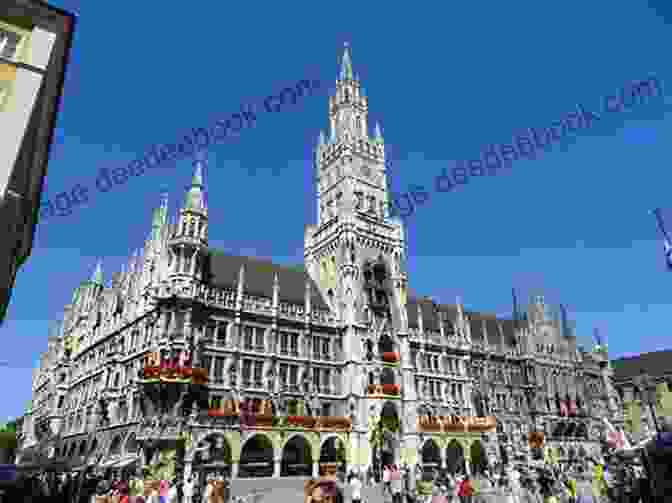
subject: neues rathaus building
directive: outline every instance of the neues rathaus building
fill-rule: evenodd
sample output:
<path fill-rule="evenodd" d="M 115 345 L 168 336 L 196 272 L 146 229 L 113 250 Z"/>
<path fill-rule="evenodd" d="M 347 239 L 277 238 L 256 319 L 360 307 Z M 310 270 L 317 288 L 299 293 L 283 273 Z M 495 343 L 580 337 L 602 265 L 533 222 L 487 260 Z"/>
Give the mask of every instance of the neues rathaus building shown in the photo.
<path fill-rule="evenodd" d="M 619 408 L 605 348 L 583 351 L 566 321 L 538 297 L 508 319 L 465 309 L 458 298 L 456 304 L 440 304 L 427 297 L 410 294 L 404 227 L 400 218 L 390 217 L 384 141 L 378 124 L 369 135 L 368 103 L 345 48 L 335 94 L 328 99 L 329 134 L 320 133 L 314 159 L 317 189 L 316 218 L 305 227 L 303 266 L 286 266 L 255 258 L 229 255 L 210 248 L 208 235 L 225 230 L 211 226 L 205 201 L 204 162 L 196 161 L 192 184 L 173 219 L 165 196 L 152 214 L 151 231 L 142 250 L 135 252 L 122 272 L 105 281 L 100 262 L 90 280 L 78 287 L 34 374 L 32 405 L 22 418 L 18 464 L 43 457 L 136 470 L 162 459 L 173 459 L 180 473 L 225 472 L 233 478 L 317 475 L 321 462 L 337 459 L 352 467 L 387 461 L 479 470 L 486 464 L 528 455 L 528 432 L 540 430 L 561 458 L 578 458 L 598 452 L 602 417 L 613 416 Z M 147 380 L 143 368 L 158 362 L 156 355 L 165 360 L 181 354 L 194 368 L 207 369 L 207 383 L 196 385 Z M 491 416 L 496 422 L 493 428 L 454 427 L 438 416 Z M 385 433 L 377 436 L 372 433 L 377 424 L 385 424 Z"/>

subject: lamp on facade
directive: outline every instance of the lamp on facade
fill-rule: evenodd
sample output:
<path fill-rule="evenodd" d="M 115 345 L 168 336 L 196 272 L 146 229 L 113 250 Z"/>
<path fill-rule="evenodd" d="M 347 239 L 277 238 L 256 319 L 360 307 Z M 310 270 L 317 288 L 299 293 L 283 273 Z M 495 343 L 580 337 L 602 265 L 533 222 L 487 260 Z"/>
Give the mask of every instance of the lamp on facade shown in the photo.
<path fill-rule="evenodd" d="M 655 410 L 656 400 L 655 381 L 648 375 L 644 369 L 641 369 L 640 374 L 634 377 L 633 378 L 633 382 L 640 391 L 640 394 L 642 403 L 648 405 L 649 411 L 653 420 L 656 431 L 660 431 Z"/>

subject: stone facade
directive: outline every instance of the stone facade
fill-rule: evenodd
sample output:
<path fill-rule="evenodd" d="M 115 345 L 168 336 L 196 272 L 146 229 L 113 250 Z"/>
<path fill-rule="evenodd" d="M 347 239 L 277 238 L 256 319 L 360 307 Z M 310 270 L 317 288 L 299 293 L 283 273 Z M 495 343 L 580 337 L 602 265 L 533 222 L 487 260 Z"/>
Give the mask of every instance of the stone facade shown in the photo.
<path fill-rule="evenodd" d="M 203 163 L 197 160 L 192 186 L 176 219 L 170 219 L 166 198 L 154 212 L 149 236 L 143 248 L 134 253 L 126 267 L 106 284 L 100 263 L 90 280 L 78 287 L 34 374 L 32 407 L 24 418 L 22 445 L 25 450 L 51 437 L 56 455 L 74 458 L 93 452 L 106 460 L 137 454 L 144 427 L 136 381 L 144 356 L 169 342 L 175 345 L 201 344 L 201 365 L 210 370 L 210 400 L 224 400 L 240 393 L 248 398 L 303 398 L 306 393 L 314 393 L 309 405 L 317 415 L 350 417 L 352 431 L 308 431 L 274 426 L 242 431 L 238 424 L 227 424 L 216 418 L 192 418 L 181 426 L 190 434 L 185 457 L 187 474 L 210 438 L 224 438 L 219 456 L 215 447 L 209 450 L 237 476 L 248 442 L 255 438 L 255 449 L 273 463 L 273 475 L 280 477 L 288 446 L 306 445 L 315 474 L 322 446 L 339 438 L 349 463 L 367 466 L 372 461 L 367 418 L 394 413 L 400 420 L 400 430 L 391 438 L 389 451 L 396 462 L 450 464 L 461 450 L 467 463 L 481 451 L 492 461 L 504 452 L 526 451 L 526 434 L 534 428 L 546 431 L 549 444 L 590 452 L 596 451 L 601 417 L 614 409 L 609 399 L 611 374 L 606 353 L 577 349 L 576 338 L 540 298 L 532 300 L 526 314 L 508 319 L 465 310 L 460 301 L 448 306 L 408 293 L 405 232 L 401 220 L 390 217 L 384 142 L 379 125 L 371 138 L 368 133 L 368 101 L 356 77 L 346 48 L 335 94 L 329 101 L 330 139 L 321 133 L 314 160 L 318 189 L 317 224 L 305 228 L 305 265 L 293 268 L 247 257 L 229 256 L 208 248 L 208 211 L 204 202 Z M 497 431 L 489 434 L 466 432 L 418 432 L 418 417 L 428 415 L 492 415 L 498 419 Z M 582 424 L 587 434 L 581 437 L 552 436 L 559 420 Z M 372 399 L 368 385 L 398 385 L 400 393 Z M 110 422 L 100 425 L 96 406 L 104 395 Z M 576 414 L 562 418 L 560 401 L 577 402 Z M 383 363 L 383 353 L 397 353 L 400 361 Z M 87 443 L 91 431 L 95 431 L 95 441 Z"/>

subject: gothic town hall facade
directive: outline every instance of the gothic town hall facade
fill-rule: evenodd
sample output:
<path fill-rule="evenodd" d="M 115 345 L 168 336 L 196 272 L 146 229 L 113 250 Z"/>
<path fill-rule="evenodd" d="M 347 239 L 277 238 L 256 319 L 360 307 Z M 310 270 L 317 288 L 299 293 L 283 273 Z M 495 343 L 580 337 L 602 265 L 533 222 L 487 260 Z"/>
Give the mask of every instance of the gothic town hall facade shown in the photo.
<path fill-rule="evenodd" d="M 409 292 L 402 220 L 390 217 L 385 162 L 385 144 L 379 126 L 369 135 L 368 100 L 354 74 L 346 47 L 334 96 L 329 97 L 329 134 L 320 134 L 314 157 L 318 198 L 316 222 L 305 227 L 304 265 L 293 268 L 253 258 L 228 255 L 208 247 L 209 224 L 204 195 L 203 164 L 197 160 L 191 186 L 175 219 L 170 218 L 166 198 L 153 212 L 149 239 L 107 283 L 100 262 L 91 279 L 76 289 L 57 333 L 49 336 L 48 349 L 34 373 L 32 405 L 23 418 L 21 443 L 25 455 L 44 438 L 59 438 L 50 455 L 78 459 L 93 454 L 106 466 L 148 462 L 143 453 L 147 422 L 136 382 L 146 354 L 167 344 L 185 345 L 196 340 L 201 348 L 200 366 L 209 370 L 209 408 L 230 402 L 231 398 L 273 400 L 275 415 L 339 417 L 347 419 L 322 428 L 291 425 L 278 419 L 242 430 L 238 424 L 205 414 L 191 415 L 183 427 L 191 435 L 184 455 L 185 473 L 196 469 L 198 464 L 222 462 L 233 477 L 291 475 L 293 465 L 305 465 L 315 475 L 326 445 L 337 443 L 350 467 L 370 465 L 375 457 L 371 425 L 384 416 L 393 426 L 377 449 L 392 461 L 454 467 L 460 462 L 473 471 L 481 464 L 527 452 L 527 435 L 532 429 L 546 432 L 546 444 L 555 447 L 560 457 L 577 457 L 597 452 L 600 417 L 617 412 L 606 352 L 577 348 L 576 339 L 538 296 L 521 315 L 506 319 L 464 309 L 460 302 L 448 306 Z M 421 428 L 422 419 L 430 416 L 494 416 L 497 427 L 488 432 L 461 428 Z M 104 396 L 108 423 L 97 424 L 99 398 Z M 164 306 L 157 318 L 148 316 L 162 301 Z M 169 410 L 161 421 L 171 422 Z"/>

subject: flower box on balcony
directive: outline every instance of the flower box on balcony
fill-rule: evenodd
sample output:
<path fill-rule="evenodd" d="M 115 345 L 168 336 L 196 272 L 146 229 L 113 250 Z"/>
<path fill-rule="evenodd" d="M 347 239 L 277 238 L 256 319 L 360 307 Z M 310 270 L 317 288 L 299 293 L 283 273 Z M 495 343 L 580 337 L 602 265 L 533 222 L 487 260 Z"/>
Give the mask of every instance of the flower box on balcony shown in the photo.
<path fill-rule="evenodd" d="M 320 426 L 327 428 L 350 428 L 351 424 L 351 419 L 347 417 L 343 416 L 323 416 L 319 418 L 319 422 Z"/>
<path fill-rule="evenodd" d="M 254 421 L 257 426 L 268 427 L 273 426 L 274 418 L 274 416 L 269 414 L 260 414 L 255 416 L 254 417 Z"/>
<path fill-rule="evenodd" d="M 400 359 L 399 353 L 397 352 L 384 352 L 383 355 L 383 361 L 387 363 L 399 363 Z"/>
<path fill-rule="evenodd" d="M 418 429 L 421 431 L 427 431 L 434 432 L 441 431 L 441 424 L 436 417 L 426 416 L 420 416 L 418 419 Z"/>
<path fill-rule="evenodd" d="M 146 379 L 155 379 L 160 377 L 160 371 L 161 371 L 160 367 L 156 366 L 152 366 L 150 367 L 144 367 L 143 372 L 143 377 Z"/>
<path fill-rule="evenodd" d="M 227 415 L 228 415 L 226 410 L 222 408 L 212 408 L 208 410 L 208 416 L 213 417 L 223 417 Z"/>
<path fill-rule="evenodd" d="M 289 425 L 296 426 L 303 426 L 304 422 L 304 416 L 287 416 L 287 422 Z"/>
<path fill-rule="evenodd" d="M 383 392 L 384 394 L 389 395 L 399 395 L 400 391 L 400 385 L 398 384 L 383 384 L 382 386 Z"/>
<path fill-rule="evenodd" d="M 379 385 L 375 384 L 370 384 L 367 389 L 369 394 L 381 394 L 381 390 Z"/>

